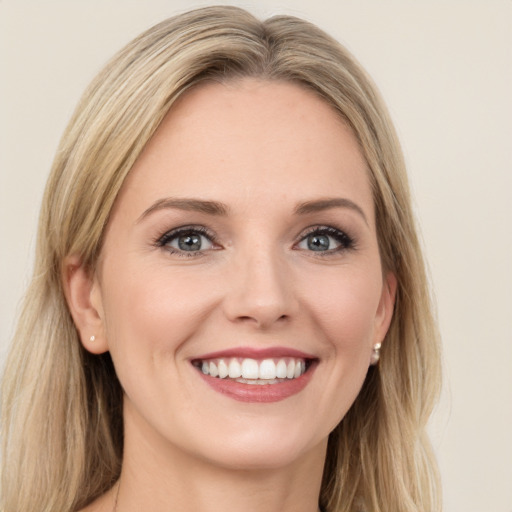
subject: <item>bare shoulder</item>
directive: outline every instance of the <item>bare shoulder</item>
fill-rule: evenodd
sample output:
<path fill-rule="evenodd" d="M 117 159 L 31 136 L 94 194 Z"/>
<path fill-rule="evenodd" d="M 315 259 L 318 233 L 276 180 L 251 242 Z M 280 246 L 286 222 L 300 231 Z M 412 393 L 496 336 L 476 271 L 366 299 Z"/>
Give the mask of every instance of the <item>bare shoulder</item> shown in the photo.
<path fill-rule="evenodd" d="M 86 507 L 80 510 L 79 512 L 112 512 L 114 505 L 114 498 L 112 490 L 110 490 L 95 500 Z"/>

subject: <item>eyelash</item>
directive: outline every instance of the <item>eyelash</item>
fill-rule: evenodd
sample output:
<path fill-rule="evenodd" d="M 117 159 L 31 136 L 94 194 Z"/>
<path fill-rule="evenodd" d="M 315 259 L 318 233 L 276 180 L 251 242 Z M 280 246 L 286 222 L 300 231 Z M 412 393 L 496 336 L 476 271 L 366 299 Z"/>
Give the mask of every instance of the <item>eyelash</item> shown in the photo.
<path fill-rule="evenodd" d="M 346 251 L 355 249 L 356 245 L 355 240 L 345 232 L 332 226 L 313 226 L 304 233 L 302 233 L 298 243 L 302 242 L 312 235 L 323 236 L 321 235 L 332 237 L 340 245 L 337 248 L 316 252 L 315 256 L 322 257 L 326 257 Z"/>
<path fill-rule="evenodd" d="M 213 232 L 204 226 L 191 225 L 176 228 L 166 232 L 161 236 L 155 240 L 155 246 L 166 249 L 170 254 L 182 257 L 196 257 L 203 256 L 205 252 L 212 249 L 193 251 L 180 250 L 173 248 L 168 244 L 180 236 L 188 234 L 199 235 L 208 239 L 213 245 L 217 245 L 217 238 Z M 339 247 L 322 251 L 317 251 L 315 257 L 325 257 L 342 252 L 355 249 L 356 244 L 354 239 L 345 232 L 331 226 L 312 226 L 302 233 L 298 242 L 293 245 L 295 247 L 312 235 L 323 236 L 329 236 L 339 243 Z M 310 252 L 316 252 L 311 250 Z"/>
<path fill-rule="evenodd" d="M 191 226 L 184 226 L 170 230 L 156 240 L 155 245 L 160 248 L 163 248 L 173 255 L 181 257 L 196 257 L 204 255 L 205 250 L 193 251 L 178 250 L 167 245 L 172 241 L 183 235 L 190 234 L 200 235 L 208 239 L 212 244 L 216 245 L 216 237 L 214 233 L 205 227 L 203 226 L 189 225 Z"/>

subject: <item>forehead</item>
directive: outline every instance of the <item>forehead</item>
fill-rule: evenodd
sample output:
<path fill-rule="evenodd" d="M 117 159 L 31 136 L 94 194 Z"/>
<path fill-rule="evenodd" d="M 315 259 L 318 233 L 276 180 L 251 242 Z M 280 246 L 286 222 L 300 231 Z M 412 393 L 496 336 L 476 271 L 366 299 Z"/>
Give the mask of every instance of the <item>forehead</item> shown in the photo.
<path fill-rule="evenodd" d="M 262 206 L 267 200 L 305 200 L 335 194 L 351 195 L 353 200 L 365 203 L 371 218 L 373 211 L 371 192 L 367 176 L 366 165 L 357 141 L 351 130 L 330 105 L 310 90 L 290 82 L 246 79 L 232 82 L 203 84 L 186 93 L 171 109 L 135 164 L 122 190 L 120 201 L 155 201 L 166 196 L 183 196 L 217 200 L 243 205 L 256 198 Z"/>

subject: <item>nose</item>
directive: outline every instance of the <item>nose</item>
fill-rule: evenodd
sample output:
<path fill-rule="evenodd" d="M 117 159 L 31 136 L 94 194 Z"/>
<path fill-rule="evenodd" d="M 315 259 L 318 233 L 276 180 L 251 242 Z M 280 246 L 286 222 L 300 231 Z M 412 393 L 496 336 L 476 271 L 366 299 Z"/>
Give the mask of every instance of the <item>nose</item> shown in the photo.
<path fill-rule="evenodd" d="M 293 279 L 287 262 L 271 251 L 261 250 L 245 256 L 241 256 L 230 272 L 226 283 L 227 291 L 224 301 L 224 311 L 226 316 L 231 322 L 242 323 L 261 329 L 268 329 L 274 326 L 288 322 L 297 314 L 298 302 L 293 289 Z"/>

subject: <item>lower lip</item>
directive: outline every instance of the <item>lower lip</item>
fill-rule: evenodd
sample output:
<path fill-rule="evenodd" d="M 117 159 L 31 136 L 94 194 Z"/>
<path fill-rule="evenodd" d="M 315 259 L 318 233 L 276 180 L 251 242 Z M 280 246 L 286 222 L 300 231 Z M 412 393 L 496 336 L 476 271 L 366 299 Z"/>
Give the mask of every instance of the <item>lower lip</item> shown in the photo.
<path fill-rule="evenodd" d="M 309 382 L 316 367 L 316 364 L 311 364 L 307 371 L 298 378 L 287 380 L 280 383 L 272 384 L 253 385 L 249 384 L 241 383 L 231 379 L 224 379 L 208 376 L 199 371 L 197 372 L 209 386 L 214 390 L 233 399 L 243 402 L 267 403 L 280 401 L 290 397 L 302 391 Z"/>

